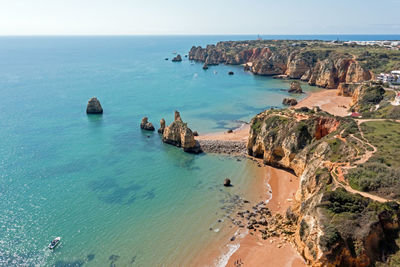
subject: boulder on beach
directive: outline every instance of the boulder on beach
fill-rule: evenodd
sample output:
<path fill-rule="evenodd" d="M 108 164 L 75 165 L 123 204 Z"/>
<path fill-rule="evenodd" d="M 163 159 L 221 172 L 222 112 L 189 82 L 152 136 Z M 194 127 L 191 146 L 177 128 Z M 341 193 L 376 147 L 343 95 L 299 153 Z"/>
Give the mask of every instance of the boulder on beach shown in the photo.
<path fill-rule="evenodd" d="M 144 117 L 141 122 L 140 127 L 141 129 L 149 131 L 154 131 L 155 129 L 152 123 L 148 122 L 148 118 L 146 117 Z"/>
<path fill-rule="evenodd" d="M 196 131 L 194 131 L 193 134 L 195 136 L 199 136 L 198 132 Z"/>
<path fill-rule="evenodd" d="M 294 82 L 291 82 L 290 86 L 289 93 L 301 93 L 303 92 L 301 87 L 300 82 L 296 81 L 292 81 Z"/>
<path fill-rule="evenodd" d="M 231 180 L 228 178 L 227 177 L 224 181 L 223 185 L 227 187 L 230 186 L 231 186 Z"/>
<path fill-rule="evenodd" d="M 182 58 L 180 54 L 179 54 L 171 60 L 174 62 L 178 62 L 182 61 Z"/>
<path fill-rule="evenodd" d="M 298 103 L 296 99 L 292 98 L 284 98 L 282 104 L 285 105 L 294 106 L 298 104 L 296 103 Z"/>
<path fill-rule="evenodd" d="M 163 134 L 162 141 L 165 143 L 173 145 L 178 147 L 182 147 L 185 152 L 197 154 L 202 152 L 199 143 L 194 139 L 194 135 L 191 129 L 186 125 L 188 124 L 183 122 L 178 111 L 175 111 L 175 119 L 170 125 L 165 127 Z"/>
<path fill-rule="evenodd" d="M 158 133 L 163 134 L 165 127 L 165 120 L 163 117 L 160 121 L 160 128 L 158 129 Z"/>
<path fill-rule="evenodd" d="M 88 114 L 101 114 L 103 113 L 103 109 L 101 105 L 99 100 L 95 97 L 92 97 L 88 102 L 86 112 Z"/>
<path fill-rule="evenodd" d="M 229 133 L 233 133 L 233 131 L 234 130 L 230 129 L 226 132 Z"/>

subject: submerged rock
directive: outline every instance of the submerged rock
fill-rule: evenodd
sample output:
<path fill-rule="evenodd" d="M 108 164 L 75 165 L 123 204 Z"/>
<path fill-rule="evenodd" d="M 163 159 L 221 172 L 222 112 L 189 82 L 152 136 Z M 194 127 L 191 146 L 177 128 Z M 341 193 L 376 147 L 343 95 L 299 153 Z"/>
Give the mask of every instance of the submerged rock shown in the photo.
<path fill-rule="evenodd" d="M 92 97 L 88 102 L 86 112 L 88 114 L 101 114 L 103 113 L 103 109 L 101 105 L 99 100 L 95 97 Z"/>
<path fill-rule="evenodd" d="M 204 71 L 205 70 L 208 69 L 208 65 L 205 63 L 203 66 Z"/>
<path fill-rule="evenodd" d="M 148 118 L 146 117 L 144 117 L 141 122 L 140 127 L 141 129 L 149 131 L 155 131 L 155 129 L 152 123 L 148 122 Z"/>
<path fill-rule="evenodd" d="M 296 103 L 298 103 L 296 99 L 292 98 L 284 98 L 282 104 L 285 105 L 294 106 L 298 104 Z"/>
<path fill-rule="evenodd" d="M 228 74 L 229 75 L 234 75 L 234 72 L 233 71 L 229 71 Z"/>
<path fill-rule="evenodd" d="M 165 121 L 163 117 L 160 121 L 160 128 L 158 129 L 158 133 L 163 134 L 165 127 Z"/>
<path fill-rule="evenodd" d="M 180 54 L 179 54 L 171 60 L 174 62 L 178 62 L 182 61 L 182 58 Z"/>
<path fill-rule="evenodd" d="M 178 111 L 175 111 L 175 120 L 169 126 L 165 127 L 163 134 L 162 141 L 165 143 L 173 145 L 178 147 L 182 147 L 185 152 L 198 154 L 202 152 L 199 143 L 194 139 L 194 135 L 190 128 L 182 120 Z"/>
<path fill-rule="evenodd" d="M 303 92 L 301 87 L 300 82 L 296 81 L 292 81 L 294 82 L 291 82 L 290 86 L 289 93 L 301 93 Z"/>

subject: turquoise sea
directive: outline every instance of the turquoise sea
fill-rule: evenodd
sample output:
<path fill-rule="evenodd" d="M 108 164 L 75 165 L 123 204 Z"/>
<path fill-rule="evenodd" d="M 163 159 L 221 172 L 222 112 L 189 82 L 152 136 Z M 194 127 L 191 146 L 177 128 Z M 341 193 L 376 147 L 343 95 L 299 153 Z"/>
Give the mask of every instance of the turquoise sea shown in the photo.
<path fill-rule="evenodd" d="M 139 122 L 144 115 L 157 127 L 160 119 L 164 117 L 168 124 L 172 121 L 174 110 L 179 110 L 184 121 L 200 133 L 223 131 L 240 125 L 242 120 L 249 121 L 254 114 L 272 106 L 278 106 L 287 95 L 288 82 L 252 75 L 235 66 L 214 66 L 204 72 L 201 64 L 188 61 L 173 63 L 165 58 L 172 58 L 174 50 L 183 55 L 194 45 L 203 45 L 223 40 L 237 40 L 255 38 L 251 36 L 142 36 L 134 37 L 0 37 L 0 266 L 191 266 L 191 260 L 217 240 L 225 240 L 215 248 L 226 254 L 225 238 L 234 230 L 224 220 L 227 210 L 223 208 L 237 196 L 252 199 L 246 194 L 259 178 L 251 161 L 218 155 L 193 155 L 184 153 L 179 149 L 162 143 L 158 134 L 140 131 Z M 100 116 L 88 116 L 85 112 L 87 100 L 93 96 L 99 97 L 105 113 Z M 52 252 L 47 249 L 48 243 L 57 236 L 62 238 L 60 246 Z M 227 189 L 220 186 L 225 177 L 230 177 L 235 186 Z M 231 70 L 236 73 L 232 77 L 226 74 Z M 316 90 L 305 85 L 305 90 Z"/>

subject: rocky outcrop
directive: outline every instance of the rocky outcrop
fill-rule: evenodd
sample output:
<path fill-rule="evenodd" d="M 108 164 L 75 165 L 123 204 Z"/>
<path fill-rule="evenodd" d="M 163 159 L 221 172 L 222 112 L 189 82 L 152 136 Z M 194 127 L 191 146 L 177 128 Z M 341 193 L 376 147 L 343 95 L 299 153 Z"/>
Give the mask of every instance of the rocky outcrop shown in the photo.
<path fill-rule="evenodd" d="M 174 62 L 181 62 L 182 60 L 182 58 L 180 54 L 179 54 L 171 60 Z"/>
<path fill-rule="evenodd" d="M 355 83 L 340 83 L 337 89 L 337 95 L 342 96 L 348 97 L 352 97 L 353 95 L 356 91 L 359 86 L 361 86 L 361 84 Z"/>
<path fill-rule="evenodd" d="M 293 98 L 284 98 L 282 102 L 283 105 L 293 106 L 297 105 L 297 100 Z"/>
<path fill-rule="evenodd" d="M 187 125 L 187 124 L 183 122 L 178 111 L 175 111 L 175 118 L 173 122 L 169 126 L 165 127 L 163 134 L 162 141 L 169 144 L 182 148 L 185 152 L 198 154 L 202 152 L 199 144 L 194 138 L 194 136 L 191 130 Z"/>
<path fill-rule="evenodd" d="M 332 162 L 340 160 L 347 162 L 356 157 L 358 152 L 351 143 L 351 138 L 345 141 L 336 137 L 358 126 L 352 119 L 335 117 L 324 112 L 305 110 L 271 110 L 260 113 L 252 119 L 249 139 L 247 146 L 249 155 L 262 158 L 265 164 L 286 168 L 294 172 L 300 179 L 299 188 L 292 206 L 286 213 L 286 217 L 290 222 L 285 225 L 293 225 L 294 241 L 299 252 L 311 266 L 373 266 L 376 261 L 384 260 L 387 253 L 391 253 L 391 248 L 386 244 L 393 244 L 400 227 L 400 211 L 398 203 L 376 203 L 371 200 L 360 195 L 351 194 L 334 183 L 331 174 Z"/>
<path fill-rule="evenodd" d="M 148 122 L 148 117 L 143 117 L 142 122 L 141 120 L 140 128 L 144 130 L 151 131 L 155 131 L 155 129 L 152 123 Z"/>
<path fill-rule="evenodd" d="M 103 109 L 101 105 L 99 100 L 95 97 L 92 97 L 88 102 L 86 112 L 88 114 L 101 114 L 103 113 Z"/>
<path fill-rule="evenodd" d="M 163 117 L 160 121 L 160 128 L 158 129 L 158 133 L 162 134 L 164 133 L 165 125 L 165 120 Z"/>
<path fill-rule="evenodd" d="M 300 82 L 296 81 L 292 81 L 294 82 L 291 82 L 289 91 L 287 92 L 291 93 L 295 93 L 300 94 L 298 93 L 303 93 Z"/>

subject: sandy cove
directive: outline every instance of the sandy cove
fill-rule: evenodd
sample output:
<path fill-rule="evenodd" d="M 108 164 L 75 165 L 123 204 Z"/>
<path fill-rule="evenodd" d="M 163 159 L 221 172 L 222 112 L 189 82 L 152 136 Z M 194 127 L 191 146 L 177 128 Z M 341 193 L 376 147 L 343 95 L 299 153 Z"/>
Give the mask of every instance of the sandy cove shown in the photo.
<path fill-rule="evenodd" d="M 281 266 L 294 267 L 307 266 L 303 259 L 298 253 L 292 244 L 279 237 L 272 237 L 265 240 L 262 239 L 260 233 L 250 230 L 248 235 L 241 240 L 239 249 L 232 254 L 226 266 L 232 267 L 247 266 L 257 267 L 260 266 Z M 283 215 L 294 199 L 297 190 L 299 185 L 299 178 L 287 171 L 267 166 L 263 166 L 265 173 L 259 180 L 260 186 L 265 186 L 265 178 L 267 180 L 272 192 L 272 197 L 268 203 L 268 207 L 273 214 L 279 213 Z M 309 93 L 307 97 L 299 102 L 294 108 L 306 107 L 311 108 L 318 105 L 322 110 L 338 116 L 346 116 L 351 102 L 351 97 L 337 96 L 337 90 L 322 90 L 317 92 Z M 210 141 L 216 141 L 220 142 L 231 141 L 246 143 L 249 135 L 250 124 L 244 124 L 243 126 L 235 130 L 231 133 L 225 132 L 208 134 L 195 137 L 199 142 Z"/>
<path fill-rule="evenodd" d="M 319 106 L 323 110 L 334 115 L 339 116 L 345 116 L 349 113 L 348 109 L 349 109 L 352 98 L 351 97 L 337 96 L 337 89 L 325 89 L 317 92 L 309 93 L 307 97 L 299 102 L 294 108 L 306 107 L 311 108 L 314 106 Z"/>

